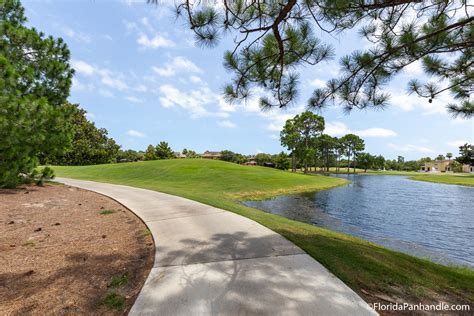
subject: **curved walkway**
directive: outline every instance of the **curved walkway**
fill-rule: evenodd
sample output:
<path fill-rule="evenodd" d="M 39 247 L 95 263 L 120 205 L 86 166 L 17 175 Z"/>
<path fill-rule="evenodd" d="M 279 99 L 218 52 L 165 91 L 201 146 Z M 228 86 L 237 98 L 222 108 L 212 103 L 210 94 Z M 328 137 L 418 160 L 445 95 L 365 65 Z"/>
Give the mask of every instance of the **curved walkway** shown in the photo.
<path fill-rule="evenodd" d="M 125 186 L 61 178 L 56 178 L 58 182 L 107 195 L 126 206 L 144 221 L 149 228 L 155 241 L 156 249 L 154 265 L 129 315 L 246 315 L 250 314 L 279 315 L 371 315 L 376 314 L 358 295 L 316 261 L 299 248 L 278 234 L 251 220 L 233 213 L 186 199 L 154 191 Z"/>

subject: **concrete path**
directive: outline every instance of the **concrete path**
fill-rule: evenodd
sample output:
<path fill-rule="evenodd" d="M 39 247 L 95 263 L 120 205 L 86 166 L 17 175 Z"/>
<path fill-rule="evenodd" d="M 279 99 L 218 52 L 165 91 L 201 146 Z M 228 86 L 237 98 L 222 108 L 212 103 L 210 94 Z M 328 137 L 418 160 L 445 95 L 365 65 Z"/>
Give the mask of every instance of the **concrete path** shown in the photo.
<path fill-rule="evenodd" d="M 312 258 L 296 246 L 278 234 L 251 220 L 227 211 L 182 198 L 158 192 L 125 186 L 70 179 L 56 178 L 58 182 L 104 194 L 120 202 L 143 220 L 149 228 L 155 241 L 156 251 L 154 266 L 129 315 L 340 315 L 372 315 L 376 314 L 359 296 Z"/>

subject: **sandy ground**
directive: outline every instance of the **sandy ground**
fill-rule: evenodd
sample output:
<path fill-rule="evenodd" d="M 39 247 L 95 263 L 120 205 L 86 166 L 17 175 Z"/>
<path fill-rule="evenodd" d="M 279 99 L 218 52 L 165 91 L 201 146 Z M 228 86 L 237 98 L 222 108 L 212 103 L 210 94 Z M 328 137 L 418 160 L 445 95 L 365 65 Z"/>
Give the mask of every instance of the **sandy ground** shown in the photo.
<path fill-rule="evenodd" d="M 61 185 L 49 184 L 43 187 L 27 186 L 13 190 L 0 190 L 0 315 L 49 314 L 103 314 L 120 315 L 128 312 L 140 290 L 153 264 L 154 247 L 152 238 L 144 224 L 132 213 L 115 201 L 96 193 Z M 118 309 L 112 309 L 103 302 L 106 296 L 114 293 L 125 298 L 125 305 Z M 113 277 L 122 277 L 120 284 L 112 284 Z"/>

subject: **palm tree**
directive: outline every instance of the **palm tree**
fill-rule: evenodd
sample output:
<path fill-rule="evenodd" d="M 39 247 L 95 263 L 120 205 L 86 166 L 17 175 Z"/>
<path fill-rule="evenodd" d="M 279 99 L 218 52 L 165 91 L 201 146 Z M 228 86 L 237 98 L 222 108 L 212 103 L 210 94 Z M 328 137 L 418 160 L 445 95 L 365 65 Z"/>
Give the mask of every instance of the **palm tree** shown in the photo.
<path fill-rule="evenodd" d="M 447 170 L 451 171 L 451 159 L 453 156 L 453 154 L 451 153 L 447 153 L 446 156 L 447 157 L 449 161 L 448 166 L 449 169 Z"/>

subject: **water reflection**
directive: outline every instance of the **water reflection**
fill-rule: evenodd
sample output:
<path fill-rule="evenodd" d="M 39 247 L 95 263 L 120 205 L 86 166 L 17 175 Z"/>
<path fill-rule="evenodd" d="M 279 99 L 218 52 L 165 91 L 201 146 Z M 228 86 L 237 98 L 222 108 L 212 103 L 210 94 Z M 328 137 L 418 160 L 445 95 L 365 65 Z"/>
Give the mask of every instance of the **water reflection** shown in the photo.
<path fill-rule="evenodd" d="M 392 176 L 338 175 L 353 181 L 349 185 L 315 193 L 284 196 L 269 200 L 244 202 L 243 204 L 292 219 L 309 223 L 357 236 L 404 252 L 423 257 L 427 257 L 439 262 L 474 266 L 474 188 L 415 181 L 410 180 L 405 177 Z"/>

